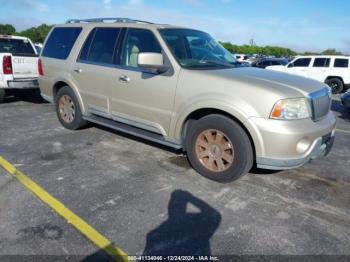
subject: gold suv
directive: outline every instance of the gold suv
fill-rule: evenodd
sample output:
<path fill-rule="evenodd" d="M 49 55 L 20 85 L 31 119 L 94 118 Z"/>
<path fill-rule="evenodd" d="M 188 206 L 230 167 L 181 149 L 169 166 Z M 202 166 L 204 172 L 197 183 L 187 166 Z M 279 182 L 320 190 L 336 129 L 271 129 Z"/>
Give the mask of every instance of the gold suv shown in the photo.
<path fill-rule="evenodd" d="M 121 18 L 101 19 L 70 20 L 53 28 L 47 38 L 38 64 L 40 76 L 39 81 L 42 97 L 56 104 L 57 116 L 63 126 L 69 129 L 79 129 L 92 122 L 118 130 L 174 148 L 183 150 L 194 169 L 207 178 L 221 182 L 233 181 L 250 170 L 255 165 L 260 168 L 281 170 L 298 167 L 319 156 L 328 154 L 334 141 L 335 116 L 330 112 L 331 96 L 330 88 L 321 82 L 284 73 L 240 66 L 232 55 L 207 33 L 192 29 Z"/>

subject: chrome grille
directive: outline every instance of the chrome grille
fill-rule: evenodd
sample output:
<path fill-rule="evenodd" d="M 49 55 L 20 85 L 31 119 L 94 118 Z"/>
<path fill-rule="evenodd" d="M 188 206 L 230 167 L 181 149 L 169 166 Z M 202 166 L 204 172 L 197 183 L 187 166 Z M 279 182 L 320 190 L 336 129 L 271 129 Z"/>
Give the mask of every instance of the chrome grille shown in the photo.
<path fill-rule="evenodd" d="M 314 121 L 317 121 L 323 118 L 327 115 L 330 110 L 332 101 L 330 89 L 327 87 L 319 91 L 314 92 L 309 95 L 311 103 L 312 113 L 312 117 Z"/>

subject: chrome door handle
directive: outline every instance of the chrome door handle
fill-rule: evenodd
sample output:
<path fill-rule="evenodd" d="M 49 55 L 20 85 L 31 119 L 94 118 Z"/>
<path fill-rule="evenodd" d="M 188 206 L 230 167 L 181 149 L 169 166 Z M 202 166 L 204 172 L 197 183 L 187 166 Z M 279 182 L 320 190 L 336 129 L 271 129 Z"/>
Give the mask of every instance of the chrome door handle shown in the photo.
<path fill-rule="evenodd" d="M 80 68 L 76 68 L 72 70 L 77 73 L 81 73 L 82 71 L 82 69 Z"/>
<path fill-rule="evenodd" d="M 128 83 L 130 81 L 130 77 L 123 75 L 125 76 L 120 76 L 119 79 L 120 82 Z"/>

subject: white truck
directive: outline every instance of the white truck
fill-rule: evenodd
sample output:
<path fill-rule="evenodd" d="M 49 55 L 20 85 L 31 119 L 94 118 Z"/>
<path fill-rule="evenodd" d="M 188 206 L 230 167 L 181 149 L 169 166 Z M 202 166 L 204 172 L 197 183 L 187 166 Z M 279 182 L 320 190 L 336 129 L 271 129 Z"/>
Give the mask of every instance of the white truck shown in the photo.
<path fill-rule="evenodd" d="M 299 56 L 293 59 L 290 63 L 285 66 L 278 65 L 274 66 L 270 66 L 266 67 L 266 69 L 284 72 L 298 75 L 317 80 L 323 82 L 327 84 L 331 87 L 333 94 L 341 93 L 345 89 L 349 88 L 350 84 L 350 65 L 349 61 L 350 57 L 346 56 L 328 56 L 321 55 L 317 56 Z"/>
<path fill-rule="evenodd" d="M 25 37 L 2 35 L 0 35 L 0 64 L 1 62 L 0 71 L 0 101 L 4 98 L 7 90 L 16 89 L 29 89 L 38 88 L 38 54 L 31 40 Z"/>

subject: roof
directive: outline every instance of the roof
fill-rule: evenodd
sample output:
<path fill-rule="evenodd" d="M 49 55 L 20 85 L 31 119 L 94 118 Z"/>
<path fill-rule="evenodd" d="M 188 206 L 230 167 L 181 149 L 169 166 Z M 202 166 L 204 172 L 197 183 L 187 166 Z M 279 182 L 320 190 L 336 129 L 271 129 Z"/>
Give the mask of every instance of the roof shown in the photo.
<path fill-rule="evenodd" d="M 67 20 L 65 24 L 57 25 L 55 26 L 76 26 L 78 23 L 80 27 L 85 25 L 92 26 L 94 27 L 102 24 L 105 26 L 109 26 L 113 27 L 113 25 L 115 25 L 125 27 L 130 27 L 151 28 L 155 29 L 176 28 L 183 28 L 185 27 L 165 24 L 154 23 L 146 21 L 127 18 L 92 18 L 88 19 L 71 19 Z"/>
<path fill-rule="evenodd" d="M 319 54 L 321 55 L 304 55 L 306 56 L 302 55 L 297 56 L 294 58 L 309 58 L 318 57 L 322 58 L 320 57 L 325 58 L 348 58 L 346 59 L 350 58 L 350 56 L 342 55 L 325 55 Z"/>
<path fill-rule="evenodd" d="M 29 40 L 27 39 L 29 38 L 20 36 L 6 35 L 0 35 L 0 38 L 12 39 L 27 40 Z"/>

